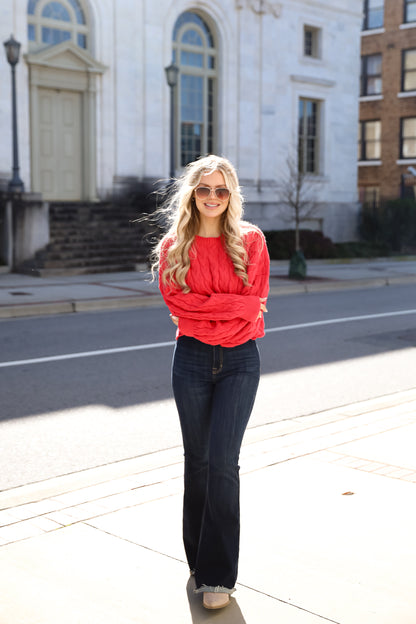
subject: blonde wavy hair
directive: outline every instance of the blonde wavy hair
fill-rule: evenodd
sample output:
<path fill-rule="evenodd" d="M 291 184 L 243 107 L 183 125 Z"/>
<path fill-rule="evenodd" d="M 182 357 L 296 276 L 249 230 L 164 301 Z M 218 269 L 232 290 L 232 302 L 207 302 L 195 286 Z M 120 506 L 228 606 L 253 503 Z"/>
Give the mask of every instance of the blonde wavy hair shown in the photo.
<path fill-rule="evenodd" d="M 190 265 L 190 250 L 195 237 L 198 233 L 200 226 L 200 215 L 193 198 L 193 193 L 200 181 L 202 176 L 218 171 L 223 175 L 226 187 L 231 191 L 228 206 L 221 216 L 221 232 L 223 236 L 226 250 L 233 264 L 236 275 L 240 277 L 245 285 L 249 286 L 247 271 L 248 256 L 242 238 L 242 230 L 250 226 L 242 220 L 243 210 L 243 200 L 236 171 L 232 164 L 225 158 L 213 155 L 201 158 L 187 165 L 183 174 L 174 184 L 169 196 L 161 210 L 166 216 L 169 227 L 168 231 L 154 249 L 152 271 L 159 269 L 162 249 L 166 240 L 173 240 L 166 255 L 166 267 L 163 272 L 162 277 L 163 282 L 179 286 L 184 293 L 191 292 L 186 282 L 186 278 Z"/>

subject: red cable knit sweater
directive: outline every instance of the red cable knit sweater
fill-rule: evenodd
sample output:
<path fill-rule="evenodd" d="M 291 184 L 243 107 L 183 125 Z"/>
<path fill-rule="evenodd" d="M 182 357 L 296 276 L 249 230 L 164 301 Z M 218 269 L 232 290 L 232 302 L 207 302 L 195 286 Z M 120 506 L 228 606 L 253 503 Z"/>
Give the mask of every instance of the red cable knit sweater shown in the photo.
<path fill-rule="evenodd" d="M 258 318 L 260 310 L 260 298 L 266 298 L 269 290 L 269 257 L 265 240 L 261 231 L 253 226 L 243 232 L 243 239 L 249 256 L 248 277 L 250 286 L 245 286 L 240 278 L 235 274 L 232 262 L 225 250 L 222 236 L 209 238 L 196 236 L 190 251 L 191 264 L 185 280 L 192 291 L 184 294 L 179 287 L 163 282 L 162 275 L 166 265 L 166 254 L 173 240 L 167 238 L 162 247 L 159 277 L 159 286 L 164 299 L 172 315 L 179 317 L 179 322 L 176 338 L 184 335 L 193 337 L 207 344 L 233 347 L 252 339 L 264 336 L 264 318 Z"/>

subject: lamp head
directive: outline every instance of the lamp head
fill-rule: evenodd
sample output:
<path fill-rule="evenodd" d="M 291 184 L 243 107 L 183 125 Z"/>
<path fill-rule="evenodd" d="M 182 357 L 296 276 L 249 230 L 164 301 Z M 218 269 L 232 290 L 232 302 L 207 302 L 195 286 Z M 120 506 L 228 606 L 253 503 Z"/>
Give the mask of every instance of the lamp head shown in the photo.
<path fill-rule="evenodd" d="M 11 35 L 9 40 L 4 43 L 7 59 L 10 65 L 14 66 L 18 63 L 19 59 L 20 50 L 21 44 L 14 39 L 13 35 Z"/>
<path fill-rule="evenodd" d="M 165 71 L 167 80 L 169 87 L 173 88 L 177 85 L 179 69 L 174 63 L 173 63 L 166 67 L 165 66 Z"/>

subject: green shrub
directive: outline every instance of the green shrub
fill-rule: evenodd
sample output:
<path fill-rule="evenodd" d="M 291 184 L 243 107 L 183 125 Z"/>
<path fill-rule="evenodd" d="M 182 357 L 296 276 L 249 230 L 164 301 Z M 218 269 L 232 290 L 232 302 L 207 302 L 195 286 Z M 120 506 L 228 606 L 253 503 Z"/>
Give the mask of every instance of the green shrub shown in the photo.
<path fill-rule="evenodd" d="M 331 240 L 318 231 L 308 230 L 304 229 L 300 231 L 300 247 L 305 257 L 309 259 L 322 258 L 331 258 L 336 257 L 336 248 Z M 294 230 L 276 230 L 264 232 L 269 250 L 270 257 L 273 259 L 290 259 L 295 252 L 295 234 Z"/>
<path fill-rule="evenodd" d="M 364 241 L 378 245 L 384 246 L 390 251 L 396 253 L 414 253 L 416 250 L 416 201 L 412 199 L 397 199 L 384 202 L 381 206 L 377 208 L 366 205 L 363 206 L 360 217 L 360 236 Z"/>
<path fill-rule="evenodd" d="M 364 258 L 383 257 L 388 256 L 390 250 L 388 245 L 380 242 L 358 241 L 339 243 L 333 243 L 329 238 L 324 236 L 321 232 L 308 230 L 300 230 L 300 236 L 301 248 L 306 259 L 323 259 Z M 290 260 L 295 252 L 294 244 L 295 236 L 294 230 L 279 230 L 277 231 L 266 231 L 265 234 L 271 259 L 280 260 Z"/>

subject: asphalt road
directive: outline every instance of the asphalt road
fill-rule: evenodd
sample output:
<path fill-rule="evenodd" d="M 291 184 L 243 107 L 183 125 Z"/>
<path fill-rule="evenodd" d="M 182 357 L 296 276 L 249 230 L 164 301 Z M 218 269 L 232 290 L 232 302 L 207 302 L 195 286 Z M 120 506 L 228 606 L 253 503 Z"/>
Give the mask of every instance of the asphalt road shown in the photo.
<path fill-rule="evenodd" d="M 170 368 L 175 330 L 165 308 L 130 310 L 0 321 L 0 490 L 140 455 L 180 444 L 181 440 L 170 387 Z M 396 286 L 376 289 L 274 297 L 268 303 L 267 334 L 259 343 L 262 356 L 262 379 L 250 426 L 291 418 L 414 387 L 416 376 L 416 299 L 414 286 Z"/>

